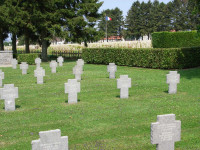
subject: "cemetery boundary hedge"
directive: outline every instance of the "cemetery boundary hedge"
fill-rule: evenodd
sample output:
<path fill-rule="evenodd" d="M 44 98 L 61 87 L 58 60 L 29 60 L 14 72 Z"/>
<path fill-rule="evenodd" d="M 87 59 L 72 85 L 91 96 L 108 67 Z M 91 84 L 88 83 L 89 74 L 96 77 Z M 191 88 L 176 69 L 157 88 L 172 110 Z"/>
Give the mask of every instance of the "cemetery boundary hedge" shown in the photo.
<path fill-rule="evenodd" d="M 200 38 L 198 36 L 197 31 L 185 31 L 183 32 L 156 32 L 152 34 L 152 42 L 153 48 L 174 48 L 191 47 L 200 47 Z"/>
<path fill-rule="evenodd" d="M 178 69 L 195 67 L 200 66 L 200 47 L 194 47 L 192 48 L 169 48 L 165 49 L 157 48 L 158 49 L 148 48 L 133 49 L 127 48 L 128 49 L 110 48 L 84 48 L 82 52 L 82 58 L 83 58 L 85 62 L 95 64 L 108 64 L 113 62 L 117 65 L 127 66 L 140 67 L 150 68 L 171 69 Z"/>
<path fill-rule="evenodd" d="M 25 62 L 27 62 L 27 64 L 31 65 L 35 64 L 35 59 L 38 58 L 39 54 L 33 53 L 35 54 L 18 54 L 17 57 L 18 63 Z"/>

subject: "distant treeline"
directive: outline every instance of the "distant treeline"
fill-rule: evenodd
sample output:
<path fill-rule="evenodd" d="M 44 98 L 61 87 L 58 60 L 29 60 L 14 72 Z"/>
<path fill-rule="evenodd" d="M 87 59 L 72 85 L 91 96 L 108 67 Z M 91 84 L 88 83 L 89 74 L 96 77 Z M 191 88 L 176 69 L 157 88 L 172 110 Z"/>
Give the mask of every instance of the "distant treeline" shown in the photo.
<path fill-rule="evenodd" d="M 161 3 L 157 0 L 151 2 L 150 0 L 146 3 L 137 1 L 133 3 L 126 17 L 127 18 L 123 18 L 122 11 L 118 8 L 105 10 L 105 11 L 101 12 L 112 18 L 112 21 L 108 21 L 108 36 L 112 36 L 116 35 L 123 36 L 127 39 L 137 39 L 145 35 L 149 35 L 154 32 L 175 30 L 174 31 L 196 30 L 199 23 L 200 25 L 200 16 L 194 13 L 194 0 L 174 0 L 166 4 L 162 2 Z M 98 27 L 99 27 L 100 31 L 105 31 L 105 21 L 104 17 L 102 17 Z"/>

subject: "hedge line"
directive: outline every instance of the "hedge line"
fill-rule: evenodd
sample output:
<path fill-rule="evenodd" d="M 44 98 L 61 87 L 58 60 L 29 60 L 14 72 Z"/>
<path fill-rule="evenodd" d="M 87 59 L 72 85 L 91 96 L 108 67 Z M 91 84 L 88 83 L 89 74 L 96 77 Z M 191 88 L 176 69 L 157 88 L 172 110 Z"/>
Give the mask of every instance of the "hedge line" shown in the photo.
<path fill-rule="evenodd" d="M 31 65 L 35 64 L 35 60 L 39 55 L 40 54 L 33 53 L 31 54 L 18 54 L 17 57 L 18 63 L 25 62 L 27 62 L 27 64 Z"/>
<path fill-rule="evenodd" d="M 132 49 L 126 48 L 128 49 L 110 48 L 84 48 L 82 52 L 82 58 L 83 58 L 85 62 L 95 64 L 108 64 L 112 62 L 113 62 L 117 65 L 121 65 L 139 67 L 151 68 L 170 69 L 175 69 L 188 68 L 200 66 L 200 47 L 192 48 L 175 48 L 163 49 L 159 48 L 155 49 L 151 48 Z"/>
<path fill-rule="evenodd" d="M 197 31 L 185 31 L 183 32 L 156 32 L 152 34 L 152 42 L 153 48 L 174 48 L 191 47 L 200 47 L 200 39 L 197 34 Z"/>

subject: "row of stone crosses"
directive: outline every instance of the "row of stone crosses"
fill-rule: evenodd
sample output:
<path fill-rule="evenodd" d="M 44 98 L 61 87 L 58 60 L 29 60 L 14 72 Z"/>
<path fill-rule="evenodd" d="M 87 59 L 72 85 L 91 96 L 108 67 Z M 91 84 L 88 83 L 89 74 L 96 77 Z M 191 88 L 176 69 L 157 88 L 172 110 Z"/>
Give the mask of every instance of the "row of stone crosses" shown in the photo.
<path fill-rule="evenodd" d="M 174 142 L 180 141 L 181 127 L 181 122 L 175 120 L 175 114 L 170 114 L 168 115 L 158 115 L 157 122 L 151 124 L 151 144 L 157 144 L 157 150 L 174 150 Z M 43 131 L 39 133 L 41 139 L 32 141 L 32 149 L 35 150 L 46 149 L 50 149 L 61 150 L 68 149 L 68 137 L 61 137 L 61 132 L 58 128 L 57 130 Z M 81 58 L 76 63 L 76 65 L 73 69 L 73 74 L 75 74 L 75 79 L 69 79 L 67 84 L 65 82 L 65 93 L 68 93 L 68 103 L 77 103 L 77 93 L 80 92 L 80 82 L 76 82 L 81 80 L 81 75 L 83 72 L 83 68 L 84 62 Z M 0 89 L 0 98 L 5 100 L 5 110 L 7 111 L 11 110 L 15 110 L 15 98 L 18 98 L 18 88 L 13 86 L 15 84 L 4 84 L 4 88 Z M 128 78 L 128 75 L 120 75 L 120 77 L 117 81 L 117 88 L 120 88 L 120 98 L 128 98 L 129 92 L 128 92 L 131 85 L 131 78 Z M 169 85 L 169 94 L 173 94 L 177 92 L 177 85 L 180 81 L 180 75 L 175 71 L 171 71 L 167 76 L 167 82 Z M 41 60 L 40 58 L 36 58 L 35 62 L 37 66 L 33 76 L 37 77 L 37 84 L 43 84 L 43 78 L 45 75 L 45 70 L 40 66 Z M 117 71 L 117 67 L 114 63 L 110 63 L 107 67 L 107 71 L 109 72 L 109 78 L 111 79 L 115 78 L 115 72 Z M 22 74 L 27 74 L 28 64 L 24 62 L 22 62 L 19 69 L 22 69 Z M 50 65 L 52 73 L 56 73 L 57 62 L 51 60 Z M 59 62 L 59 66 L 63 66 L 64 59 L 62 57 L 58 57 L 57 61 Z M 2 86 L 2 79 L 4 79 L 4 74 L 0 69 L 0 86 Z M 13 59 L 12 63 L 13 69 L 17 69 L 17 60 Z"/>
<path fill-rule="evenodd" d="M 157 122 L 153 123 L 151 123 L 151 142 L 152 144 L 156 144 L 157 150 L 174 150 L 175 146 L 175 142 L 180 141 L 181 139 L 181 121 L 177 120 L 175 120 L 175 114 L 168 114 L 166 115 L 158 115 L 157 118 Z M 68 150 L 68 136 L 62 136 L 61 138 L 61 132 L 60 128 L 55 130 L 43 131 L 39 132 L 39 137 L 41 137 L 37 140 L 34 140 L 31 142 L 32 146 L 32 150 Z"/>

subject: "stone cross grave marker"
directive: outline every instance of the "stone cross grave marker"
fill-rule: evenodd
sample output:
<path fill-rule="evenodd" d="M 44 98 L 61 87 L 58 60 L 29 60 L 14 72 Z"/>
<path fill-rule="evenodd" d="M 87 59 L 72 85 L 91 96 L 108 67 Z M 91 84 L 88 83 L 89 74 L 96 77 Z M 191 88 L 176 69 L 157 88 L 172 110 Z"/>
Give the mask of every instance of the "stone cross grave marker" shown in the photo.
<path fill-rule="evenodd" d="M 68 93 L 68 102 L 69 104 L 76 103 L 77 103 L 77 93 L 81 92 L 80 91 L 80 82 L 77 82 L 77 79 L 68 79 L 68 83 L 65 83 L 65 93 Z"/>
<path fill-rule="evenodd" d="M 60 129 L 56 129 L 56 130 L 43 131 L 39 132 L 39 134 L 40 138 L 38 140 L 34 140 L 31 142 L 32 146 L 32 150 L 68 150 L 68 136 L 62 136 L 61 138 L 61 131 Z"/>
<path fill-rule="evenodd" d="M 22 62 L 20 65 L 20 69 L 22 69 L 22 74 L 27 74 L 28 64 L 26 62 Z"/>
<path fill-rule="evenodd" d="M 38 69 L 37 67 L 35 71 L 34 69 L 34 75 L 37 79 L 37 84 L 43 84 L 43 78 L 45 75 L 45 71 L 42 67 L 38 67 Z"/>
<path fill-rule="evenodd" d="M 107 67 L 107 72 L 109 72 L 109 77 L 110 79 L 114 79 L 115 77 L 115 73 L 117 70 L 117 65 L 116 67 L 115 63 L 109 63 L 109 65 Z"/>
<path fill-rule="evenodd" d="M 131 86 L 131 78 L 128 78 L 128 75 L 120 75 L 120 77 L 121 78 L 117 79 L 117 88 L 120 89 L 120 98 L 128 98 L 129 96 L 129 89 Z"/>
<path fill-rule="evenodd" d="M 82 66 L 83 68 L 84 64 L 84 60 L 83 59 L 79 59 L 76 61 L 77 65 L 78 66 Z"/>
<path fill-rule="evenodd" d="M 18 87 L 14 87 L 14 84 L 5 84 L 3 88 L 0 89 L 1 96 L 2 97 L 0 98 L 5 100 L 5 110 L 8 111 L 14 111 L 15 109 L 15 99 L 18 98 Z"/>
<path fill-rule="evenodd" d="M 40 67 L 41 61 L 41 59 L 40 58 L 36 58 L 35 61 L 36 66 L 37 68 Z"/>
<path fill-rule="evenodd" d="M 81 79 L 81 74 L 83 74 L 82 67 L 77 65 L 73 68 L 73 73 L 75 76 L 75 80 L 76 78 L 79 82 Z"/>
<path fill-rule="evenodd" d="M 177 74 L 177 71 L 170 71 L 168 75 L 167 73 L 167 79 L 166 83 L 170 85 L 169 86 L 168 93 L 171 94 L 175 94 L 177 91 L 177 84 L 180 83 L 180 74 Z"/>
<path fill-rule="evenodd" d="M 12 68 L 15 69 L 17 68 L 18 61 L 16 59 L 12 59 L 11 64 L 12 64 Z"/>
<path fill-rule="evenodd" d="M 54 60 L 53 59 L 50 63 L 51 71 L 52 73 L 56 73 L 57 62 Z"/>
<path fill-rule="evenodd" d="M 57 59 L 57 61 L 59 64 L 59 66 L 63 66 L 64 58 L 61 56 L 60 55 Z"/>
<path fill-rule="evenodd" d="M 0 70 L 0 87 L 4 86 L 3 85 L 4 73 L 5 72 L 2 72 L 1 68 Z"/>
<path fill-rule="evenodd" d="M 174 143 L 178 141 L 180 141 L 181 137 L 181 121 L 177 120 L 175 120 L 175 114 L 168 114 L 166 115 L 158 115 L 157 118 L 157 122 L 153 123 L 151 123 L 151 143 L 153 144 L 157 144 L 157 150 L 174 150 Z"/>

